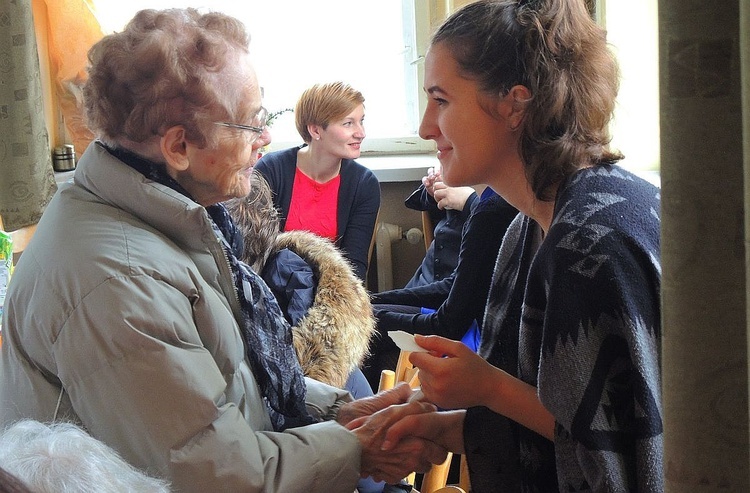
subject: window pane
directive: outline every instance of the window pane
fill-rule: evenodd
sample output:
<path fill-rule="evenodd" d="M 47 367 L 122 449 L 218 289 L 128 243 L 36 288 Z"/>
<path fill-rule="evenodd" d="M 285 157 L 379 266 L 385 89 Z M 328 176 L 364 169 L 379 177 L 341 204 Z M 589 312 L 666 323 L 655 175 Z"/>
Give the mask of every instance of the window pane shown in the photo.
<path fill-rule="evenodd" d="M 251 51 L 261 84 L 264 88 L 264 105 L 272 112 L 292 107 L 304 89 L 316 83 L 341 80 L 361 91 L 365 97 L 367 137 L 364 150 L 376 149 L 401 150 L 430 149 L 430 145 L 416 136 L 419 119 L 417 98 L 421 89 L 417 87 L 417 70 L 422 68 L 413 62 L 417 57 L 414 30 L 413 0 L 360 1 L 342 0 L 327 0 L 323 3 L 306 0 L 246 1 L 218 0 L 205 3 L 205 7 L 233 15 L 242 20 L 251 34 Z M 114 2 L 99 0 L 96 4 L 105 31 L 118 30 L 140 8 L 160 8 L 184 5 L 200 6 L 183 0 L 131 0 L 127 2 Z M 273 147 L 277 148 L 302 142 L 294 126 L 293 115 L 289 113 L 278 118 L 272 127 Z"/>
<path fill-rule="evenodd" d="M 658 32 L 658 14 L 656 2 L 649 0 L 632 0 L 628 2 L 607 2 L 605 12 L 607 36 L 618 59 L 622 76 L 612 129 L 613 146 L 623 152 L 625 158 L 622 162 L 623 166 L 633 170 L 658 170 L 660 158 L 659 99 Z M 638 26 L 638 36 L 633 36 L 633 26 Z"/>

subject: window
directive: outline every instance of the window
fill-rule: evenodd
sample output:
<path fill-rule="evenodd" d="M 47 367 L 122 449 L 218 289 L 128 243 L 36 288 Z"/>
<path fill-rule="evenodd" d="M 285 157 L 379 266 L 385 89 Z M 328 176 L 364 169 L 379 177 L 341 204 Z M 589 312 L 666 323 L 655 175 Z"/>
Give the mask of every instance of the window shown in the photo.
<path fill-rule="evenodd" d="M 314 83 L 343 79 L 365 95 L 367 138 L 364 142 L 363 155 L 434 152 L 434 142 L 420 140 L 417 131 L 426 100 L 422 90 L 423 68 L 419 61 L 426 48 L 432 25 L 438 25 L 452 7 L 457 8 L 470 0 L 323 0 L 285 0 L 265 1 L 205 0 L 206 8 L 223 11 L 244 20 L 252 37 L 251 47 L 259 77 L 264 89 L 264 103 L 271 112 L 293 107 L 302 91 Z M 586 0 L 594 6 L 597 19 L 608 30 L 608 39 L 618 57 L 622 74 L 621 86 L 612 126 L 613 146 L 625 154 L 624 166 L 634 170 L 654 171 L 659 168 L 659 125 L 657 15 L 655 2 L 648 0 L 617 2 L 605 0 Z M 130 0 L 126 2 L 94 0 L 104 32 L 118 30 L 140 9 L 191 5 L 200 8 L 200 3 L 187 0 Z M 300 142 L 291 113 L 280 116 L 272 128 L 272 149 L 284 148 Z"/>
<path fill-rule="evenodd" d="M 422 112 L 421 67 L 419 60 L 417 19 L 430 20 L 426 10 L 426 0 L 402 0 L 370 1 L 332 0 L 317 2 L 306 0 L 246 1 L 214 0 L 205 4 L 207 8 L 235 16 L 245 23 L 251 35 L 250 48 L 261 84 L 264 88 L 264 105 L 273 112 L 294 106 L 302 91 L 315 83 L 342 80 L 361 91 L 365 97 L 367 138 L 363 146 L 363 154 L 376 152 L 391 153 L 426 152 L 434 149 L 434 143 L 420 140 L 417 131 Z M 127 2 L 95 1 L 97 15 L 105 32 L 117 31 L 141 8 L 163 8 L 188 5 L 201 8 L 199 3 L 182 0 L 131 0 Z M 283 148 L 302 142 L 295 128 L 292 113 L 280 115 L 272 127 L 272 149 Z M 426 46 L 428 27 L 419 26 L 419 41 Z"/>
<path fill-rule="evenodd" d="M 611 129 L 613 139 L 612 146 L 620 150 L 626 157 L 621 164 L 632 171 L 654 172 L 659 169 L 660 157 L 659 99 L 658 19 L 657 3 L 652 0 L 632 0 L 625 2 L 599 0 L 604 3 L 602 10 L 603 23 L 607 30 L 607 38 L 618 59 L 621 73 L 620 89 Z"/>

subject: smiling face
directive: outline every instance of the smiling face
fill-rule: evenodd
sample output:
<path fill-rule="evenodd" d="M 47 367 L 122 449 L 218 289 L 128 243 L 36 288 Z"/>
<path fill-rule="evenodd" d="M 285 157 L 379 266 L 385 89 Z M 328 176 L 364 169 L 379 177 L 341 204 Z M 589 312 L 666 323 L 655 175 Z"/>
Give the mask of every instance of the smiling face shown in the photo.
<path fill-rule="evenodd" d="M 258 158 L 258 149 L 270 143 L 271 138 L 267 128 L 250 145 L 249 140 L 253 135 L 252 131 L 221 126 L 217 126 L 218 138 L 216 144 L 202 148 L 185 141 L 185 157 L 187 166 L 172 175 L 193 197 L 201 205 L 207 206 L 236 197 L 243 197 L 250 192 L 250 175 L 253 167 Z M 247 116 L 247 121 L 229 123 L 252 125 L 254 117 L 261 109 L 261 95 L 255 72 L 247 57 L 242 57 L 242 76 L 232 80 L 242 80 L 242 87 L 238 89 L 240 105 L 246 106 L 236 113 Z"/>
<path fill-rule="evenodd" d="M 517 133 L 508 129 L 508 121 L 503 117 L 508 102 L 502 97 L 492 98 L 481 92 L 476 81 L 461 77 L 457 62 L 447 47 L 439 43 L 430 48 L 426 56 L 424 87 L 428 95 L 428 102 L 419 131 L 421 138 L 436 141 L 444 182 L 451 186 L 489 184 L 501 180 L 508 162 L 519 162 Z M 484 108 L 494 109 L 495 116 L 489 114 Z"/>
<path fill-rule="evenodd" d="M 325 129 L 316 125 L 314 141 L 310 144 L 339 159 L 355 159 L 359 157 L 361 152 L 361 144 L 366 135 L 364 125 L 364 118 L 365 114 L 364 105 L 359 104 L 352 111 L 342 118 L 333 120 L 328 125 Z"/>

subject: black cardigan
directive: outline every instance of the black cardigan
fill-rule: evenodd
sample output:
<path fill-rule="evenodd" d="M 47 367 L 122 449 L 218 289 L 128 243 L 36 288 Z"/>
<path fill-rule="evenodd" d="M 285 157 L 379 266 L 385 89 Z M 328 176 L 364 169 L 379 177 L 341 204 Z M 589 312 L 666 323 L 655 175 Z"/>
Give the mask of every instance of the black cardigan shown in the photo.
<path fill-rule="evenodd" d="M 459 340 L 475 319 L 481 328 L 484 311 L 495 262 L 505 231 L 518 212 L 501 197 L 495 193 L 475 203 L 468 221 L 464 227 L 458 264 L 452 275 L 440 281 L 420 287 L 395 290 L 374 294 L 372 299 L 374 312 L 378 320 L 378 331 L 403 330 L 412 333 L 440 335 Z M 378 304 L 435 308 L 436 312 L 428 314 L 409 314 L 379 309 Z M 448 289 L 448 295 L 443 294 Z"/>
<path fill-rule="evenodd" d="M 357 276 L 365 282 L 369 260 L 369 250 L 381 201 L 379 182 L 371 170 L 352 160 L 342 159 L 340 174 L 341 180 L 338 197 L 338 210 L 337 219 L 338 227 L 336 243 L 344 255 L 352 264 Z M 280 210 L 281 220 L 280 228 L 283 232 L 291 201 L 298 151 L 304 145 L 265 154 L 255 165 L 255 170 L 259 171 L 268 182 L 272 190 L 274 204 Z"/>
<path fill-rule="evenodd" d="M 462 210 L 439 209 L 433 196 L 428 193 L 424 185 L 420 185 L 405 201 L 406 207 L 428 213 L 434 225 L 434 238 L 426 252 L 423 260 L 412 278 L 405 287 L 410 288 L 428 284 L 448 278 L 455 271 L 458 261 L 463 228 L 470 215 L 473 205 L 478 199 L 478 195 L 474 192 L 468 197 Z M 448 294 L 450 287 L 446 286 L 441 301 L 431 308 L 436 308 Z"/>

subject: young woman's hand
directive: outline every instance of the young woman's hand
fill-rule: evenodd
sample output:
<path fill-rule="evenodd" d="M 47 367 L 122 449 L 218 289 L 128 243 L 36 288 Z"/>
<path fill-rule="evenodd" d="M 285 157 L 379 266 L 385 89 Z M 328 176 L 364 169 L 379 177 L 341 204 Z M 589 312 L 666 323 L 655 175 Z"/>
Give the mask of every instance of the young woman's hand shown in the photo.
<path fill-rule="evenodd" d="M 409 386 L 403 385 L 395 392 L 387 391 L 369 399 L 375 406 L 360 407 L 355 414 L 366 413 L 346 423 L 346 427 L 356 435 L 362 447 L 361 472 L 363 476 L 371 476 L 375 479 L 396 482 L 413 471 L 425 472 L 434 464 L 443 463 L 447 454 L 445 447 L 425 437 L 411 434 L 406 430 L 385 446 L 384 441 L 387 433 L 392 425 L 399 422 L 405 418 L 438 414 L 434 405 L 422 401 L 404 402 L 406 397 L 412 393 L 404 390 Z M 367 414 L 377 408 L 381 410 Z"/>
<path fill-rule="evenodd" d="M 549 439 L 553 439 L 555 419 L 540 401 L 536 387 L 525 382 L 490 364 L 459 341 L 455 341 L 437 336 L 425 336 L 415 335 L 415 342 L 430 352 L 415 352 L 410 355 L 410 361 L 418 368 L 421 387 L 427 401 L 445 409 L 456 409 L 477 406 L 484 406 L 515 421 Z"/>
<path fill-rule="evenodd" d="M 421 388 L 426 400 L 444 409 L 457 409 L 480 405 L 488 405 L 486 394 L 492 393 L 493 385 L 499 385 L 499 370 L 491 365 L 461 342 L 437 336 L 425 336 L 415 335 L 415 342 L 430 352 L 428 353 L 415 352 L 410 355 L 410 360 L 419 370 L 419 377 Z"/>

